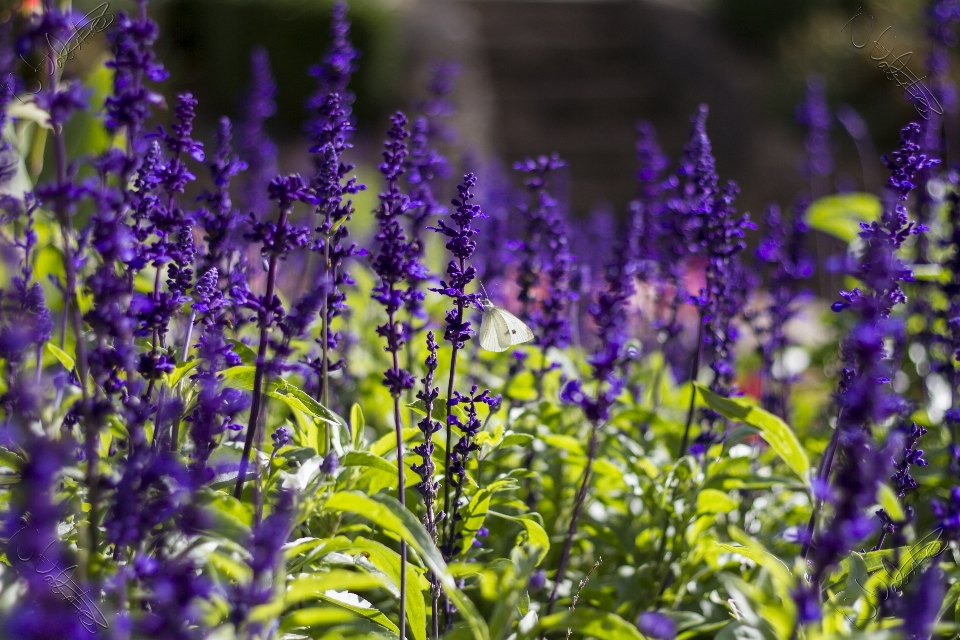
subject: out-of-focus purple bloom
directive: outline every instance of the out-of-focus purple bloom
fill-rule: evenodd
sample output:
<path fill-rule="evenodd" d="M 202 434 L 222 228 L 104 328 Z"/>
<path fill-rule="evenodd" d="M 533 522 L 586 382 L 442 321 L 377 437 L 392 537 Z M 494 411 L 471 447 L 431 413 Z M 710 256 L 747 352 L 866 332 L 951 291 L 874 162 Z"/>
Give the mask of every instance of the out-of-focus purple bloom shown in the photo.
<path fill-rule="evenodd" d="M 249 546 L 251 557 L 248 563 L 253 573 L 249 582 L 236 588 L 230 599 L 232 608 L 230 618 L 238 626 L 247 619 L 252 609 L 270 601 L 274 594 L 276 579 L 284 570 L 282 547 L 289 538 L 296 514 L 294 502 L 294 492 L 287 489 L 281 489 L 277 502 L 272 513 L 254 526 Z M 252 626 L 256 629 L 262 629 L 262 623 L 248 623 L 248 629 Z"/>
<path fill-rule="evenodd" d="M 83 626 L 73 605 L 51 589 L 48 577 L 76 565 L 58 534 L 58 526 L 64 514 L 64 505 L 56 499 L 62 471 L 70 463 L 71 443 L 67 438 L 51 439 L 31 433 L 25 424 L 13 426 L 7 420 L 4 437 L 14 437 L 26 460 L 19 470 L 19 481 L 13 486 L 3 514 L 3 549 L 10 564 L 26 584 L 27 591 L 3 622 L 2 631 L 4 637 L 32 640 L 54 637 L 76 640 L 91 635 Z M 78 575 L 76 589 L 89 588 Z"/>
<path fill-rule="evenodd" d="M 514 165 L 515 170 L 527 174 L 524 183 L 535 202 L 520 207 L 527 221 L 527 229 L 521 253 L 523 257 L 518 269 L 519 299 L 522 305 L 521 314 L 535 326 L 534 332 L 544 351 L 550 347 L 563 348 L 570 344 L 570 332 L 568 308 L 573 296 L 569 281 L 574 258 L 569 249 L 567 225 L 560 214 L 557 202 L 548 191 L 550 174 L 567 164 L 555 155 L 529 158 Z M 543 301 L 536 307 L 535 289 L 543 284 L 546 290 Z"/>
<path fill-rule="evenodd" d="M 310 68 L 310 75 L 317 78 L 318 90 L 308 99 L 307 110 L 316 114 L 307 124 L 308 137 L 312 140 L 319 138 L 321 130 L 337 122 L 330 120 L 330 115 L 321 111 L 322 106 L 330 95 L 339 94 L 343 113 L 336 117 L 349 121 L 351 116 L 351 106 L 354 100 L 354 94 L 347 89 L 353 73 L 358 69 L 356 61 L 361 55 L 353 46 L 350 39 L 350 22 L 347 17 L 348 3 L 341 1 L 334 4 L 332 11 L 330 31 L 331 41 L 319 64 Z"/>
<path fill-rule="evenodd" d="M 231 180 L 246 168 L 247 164 L 234 154 L 231 145 L 232 135 L 230 119 L 224 117 L 220 121 L 216 136 L 216 149 L 213 160 L 208 165 L 214 187 L 212 191 L 205 190 L 199 198 L 205 204 L 197 210 L 195 214 L 199 226 L 203 229 L 205 249 L 202 253 L 202 263 L 200 270 L 206 273 L 212 268 L 225 269 L 228 264 L 228 258 L 232 252 L 236 250 L 237 230 L 241 222 L 240 211 L 233 206 L 229 191 Z M 258 190 L 266 197 L 265 183 Z"/>
<path fill-rule="evenodd" d="M 667 616 L 657 612 L 648 611 L 640 614 L 637 625 L 640 630 L 645 636 L 659 640 L 673 640 L 676 636 L 676 626 L 673 620 Z"/>
<path fill-rule="evenodd" d="M 104 523 L 108 540 L 119 546 L 132 545 L 157 533 L 161 526 L 172 523 L 173 519 L 188 502 L 190 495 L 190 481 L 186 470 L 173 453 L 142 447 L 129 453 L 124 463 L 122 475 L 117 484 L 111 507 L 106 516 Z"/>
<path fill-rule="evenodd" d="M 800 284 L 811 277 L 815 264 L 804 247 L 808 229 L 803 217 L 808 203 L 806 198 L 801 198 L 795 203 L 792 218 L 785 220 L 776 204 L 768 206 L 766 218 L 767 234 L 754 254 L 757 260 L 773 272 L 766 287 L 770 294 L 770 300 L 761 316 L 762 325 L 753 324 L 760 342 L 760 350 L 763 360 L 761 371 L 762 383 L 762 400 L 764 408 L 784 418 L 788 418 L 790 390 L 792 381 L 786 373 L 774 376 L 774 365 L 790 344 L 785 328 L 798 312 L 797 303 L 805 296 Z"/>
<path fill-rule="evenodd" d="M 271 75 L 269 55 L 263 47 L 255 47 L 251 53 L 251 84 L 239 130 L 239 156 L 249 169 L 242 184 L 241 199 L 244 211 L 253 212 L 258 218 L 262 218 L 270 208 L 266 190 L 268 184 L 277 173 L 277 149 L 265 130 L 265 121 L 276 113 L 276 104 L 274 100 L 277 89 Z"/>
<path fill-rule="evenodd" d="M 650 279 L 656 269 L 664 250 L 659 245 L 660 217 L 663 213 L 665 191 L 672 185 L 663 175 L 670 162 L 656 139 L 656 132 L 652 124 L 642 120 L 637 125 L 637 135 L 635 147 L 639 167 L 636 176 L 638 184 L 638 197 L 630 205 L 631 214 L 630 229 L 630 249 L 631 257 L 637 264 L 636 271 L 637 277 L 644 281 Z"/>
<path fill-rule="evenodd" d="M 825 82 L 821 76 L 812 73 L 807 80 L 807 91 L 804 102 L 799 105 L 796 111 L 797 120 L 808 128 L 805 143 L 807 157 L 801 167 L 801 174 L 810 180 L 814 197 L 826 196 L 828 179 L 834 168 L 830 145 L 829 130 L 832 120 L 832 116 L 826 102 L 825 91 Z"/>
<path fill-rule="evenodd" d="M 530 576 L 528 583 L 528 590 L 535 592 L 540 590 L 546 585 L 546 572 L 542 569 L 536 569 Z"/>
<path fill-rule="evenodd" d="M 609 417 L 609 409 L 623 388 L 623 381 L 617 372 L 627 354 L 625 348 L 628 338 L 626 327 L 626 303 L 634 292 L 633 275 L 622 251 L 614 251 L 620 254 L 609 263 L 605 270 L 606 287 L 597 294 L 597 300 L 590 305 L 589 312 L 597 327 L 599 343 L 595 351 L 588 359 L 597 388 L 595 398 L 584 392 L 580 380 L 572 380 L 563 387 L 560 399 L 564 402 L 579 405 L 588 419 L 596 425 L 605 422 Z"/>
<path fill-rule="evenodd" d="M 198 600 L 208 597 L 212 593 L 213 587 L 192 561 L 184 558 L 162 558 L 158 560 L 152 556 L 139 555 L 133 563 L 140 586 L 144 589 L 143 610 L 134 619 L 134 633 L 159 640 L 199 640 L 207 636 L 207 632 Z"/>
<path fill-rule="evenodd" d="M 901 630 L 909 640 L 919 640 L 931 638 L 945 594 L 944 574 L 934 561 L 922 574 L 908 594 L 904 597 L 899 612 L 903 620 Z"/>
<path fill-rule="evenodd" d="M 133 17 L 124 12 L 118 12 L 115 18 L 115 25 L 108 35 L 113 52 L 114 58 L 106 63 L 107 67 L 114 69 L 113 94 L 106 99 L 105 108 L 107 129 L 113 133 L 125 127 L 127 140 L 134 160 L 143 149 L 142 131 L 145 123 L 150 117 L 152 107 L 164 104 L 163 97 L 146 85 L 146 81 L 161 82 L 167 79 L 168 75 L 162 64 L 157 61 L 153 48 L 159 33 L 158 25 L 146 15 L 147 0 L 138 0 L 138 17 Z"/>

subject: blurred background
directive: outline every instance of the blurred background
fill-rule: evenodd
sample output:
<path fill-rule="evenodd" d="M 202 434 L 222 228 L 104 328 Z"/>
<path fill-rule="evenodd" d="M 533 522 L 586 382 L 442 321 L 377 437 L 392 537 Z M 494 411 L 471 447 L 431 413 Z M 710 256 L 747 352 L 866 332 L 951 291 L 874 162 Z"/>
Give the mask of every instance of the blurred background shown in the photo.
<path fill-rule="evenodd" d="M 510 180 L 510 164 L 527 156 L 556 152 L 570 164 L 555 193 L 578 225 L 575 243 L 581 254 L 610 233 L 636 193 L 635 126 L 639 119 L 652 121 L 665 152 L 676 162 L 690 133 L 690 117 L 702 102 L 710 106 L 708 125 L 721 180 L 736 180 L 742 189 L 737 205 L 758 220 L 770 201 L 786 207 L 812 183 L 803 173 L 805 131 L 795 116 L 811 73 L 823 76 L 830 119 L 829 146 L 835 162 L 814 192 L 877 190 L 885 174 L 878 157 L 895 146 L 899 129 L 918 114 L 870 56 L 870 48 L 854 48 L 847 23 L 858 11 L 873 17 L 873 38 L 889 25 L 886 44 L 894 43 L 897 54 L 913 51 L 907 65 L 919 76 L 925 75 L 925 3 L 918 0 L 368 0 L 350 0 L 353 41 L 363 54 L 352 84 L 357 131 L 353 160 L 370 188 L 357 210 L 374 203 L 380 150 L 389 115 L 399 108 L 415 113 L 422 108 L 432 70 L 438 62 L 456 62 L 460 68 L 451 96 L 457 111 L 448 119 L 457 133 L 444 151 L 453 162 L 455 174 L 499 163 Z M 200 101 L 200 138 L 210 142 L 218 116 L 240 117 L 250 78 L 250 53 L 255 46 L 265 46 L 276 82 L 278 110 L 267 126 L 280 149 L 281 171 L 309 171 L 310 163 L 302 132 L 307 96 L 315 90 L 315 80 L 306 73 L 328 45 L 330 2 L 326 0 L 153 0 L 150 11 L 161 24 L 160 56 L 172 74 L 162 88 L 170 105 L 176 92 L 192 91 Z M 871 159 L 863 162 L 853 139 L 835 114 L 851 106 L 863 119 L 860 144 Z M 81 57 L 92 62 L 105 54 L 103 40 L 84 45 Z M 820 260 L 844 246 L 825 237 L 818 248 Z M 855 25 L 858 42 L 866 37 L 871 24 L 865 17 Z M 832 299 L 838 284 L 821 278 L 820 291 Z M 131 7 L 119 0 L 110 3 L 109 12 Z M 78 7 L 94 8 L 99 0 L 81 0 Z"/>

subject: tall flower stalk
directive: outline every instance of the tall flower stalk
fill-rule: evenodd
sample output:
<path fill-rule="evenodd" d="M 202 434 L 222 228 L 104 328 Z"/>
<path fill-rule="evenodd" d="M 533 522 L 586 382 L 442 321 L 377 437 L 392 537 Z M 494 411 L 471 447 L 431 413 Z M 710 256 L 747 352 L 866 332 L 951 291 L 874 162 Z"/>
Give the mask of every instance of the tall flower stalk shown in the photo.
<path fill-rule="evenodd" d="M 828 569 L 870 531 L 862 510 L 875 501 L 877 485 L 887 477 L 893 456 L 879 449 L 871 437 L 872 427 L 905 411 L 904 400 L 890 388 L 892 362 L 887 345 L 888 339 L 895 346 L 904 339 L 902 320 L 892 315 L 895 307 L 907 301 L 900 282 L 912 281 L 913 273 L 897 254 L 907 237 L 923 232 L 924 228 L 910 221 L 905 204 L 919 172 L 940 162 L 920 153 L 920 126 L 912 122 L 901 130 L 901 148 L 882 159 L 892 173 L 887 183 L 889 198 L 879 221 L 862 225 L 860 236 L 865 244 L 864 252 L 848 270 L 864 285 L 848 292 L 840 291 L 841 300 L 833 304 L 833 311 L 838 312 L 848 309 L 855 315 L 856 322 L 841 346 L 841 356 L 844 366 L 837 396 L 838 410 L 837 424 L 819 467 L 816 480 L 822 487 L 830 477 L 835 455 L 840 451 L 843 462 L 835 482 L 834 515 L 831 524 L 816 535 L 816 523 L 822 499 L 816 498 L 804 538 L 802 552 L 806 559 L 813 551 L 810 583 L 799 586 L 796 596 L 801 623 L 819 620 L 820 584 Z"/>
<path fill-rule="evenodd" d="M 478 205 L 470 203 L 474 196 L 472 190 L 477 181 L 476 175 L 467 173 L 458 187 L 458 197 L 452 200 L 455 209 L 451 216 L 453 227 L 440 218 L 432 229 L 448 239 L 445 246 L 452 255 L 446 269 L 446 276 L 433 291 L 452 299 L 454 308 L 447 311 L 444 338 L 452 347 L 447 391 L 444 502 L 445 525 L 440 547 L 446 558 L 451 559 L 458 548 L 456 525 L 460 518 L 459 506 L 469 453 L 478 448 L 473 439 L 482 426 L 476 415 L 476 405 L 483 402 L 491 408 L 499 407 L 500 396 L 490 396 L 488 389 L 479 394 L 475 385 L 468 396 L 455 392 L 457 358 L 465 343 L 475 334 L 464 314 L 469 307 L 479 307 L 481 298 L 479 293 L 466 294 L 466 289 L 476 277 L 476 268 L 469 262 L 476 249 L 474 237 L 480 230 L 474 226 L 476 221 L 486 217 Z M 461 403 L 468 404 L 467 422 L 462 422 L 454 412 L 454 407 Z M 459 427 L 463 434 L 454 447 L 453 439 L 453 427 Z M 452 626 L 453 614 L 448 604 L 446 611 L 448 628 Z"/>
<path fill-rule="evenodd" d="M 435 511 L 435 507 L 440 485 L 434 478 L 436 471 L 433 455 L 435 448 L 433 441 L 433 435 L 442 429 L 442 425 L 432 418 L 434 406 L 439 396 L 439 387 L 434 386 L 434 375 L 438 364 L 437 351 L 438 347 L 433 331 L 427 333 L 426 339 L 428 351 L 428 355 L 425 361 L 425 374 L 422 380 L 423 389 L 417 392 L 417 398 L 423 402 L 425 415 L 417 424 L 423 436 L 423 442 L 412 449 L 421 457 L 422 462 L 413 464 L 412 468 L 421 478 L 421 482 L 415 486 L 423 498 L 425 509 L 423 523 L 434 545 L 438 545 L 437 515 Z M 439 607 L 440 587 L 439 578 L 432 572 L 427 576 L 431 586 L 431 619 L 429 631 L 434 638 L 439 637 Z"/>
<path fill-rule="evenodd" d="M 256 312 L 259 338 L 250 412 L 234 495 L 238 500 L 242 493 L 251 450 L 256 439 L 258 451 L 262 448 L 263 430 L 259 428 L 264 401 L 263 386 L 268 367 L 267 354 L 270 332 L 277 320 L 283 316 L 283 307 L 276 293 L 276 286 L 279 261 L 307 243 L 307 231 L 288 223 L 294 204 L 307 198 L 307 186 L 299 175 L 274 178 L 270 185 L 269 192 L 271 199 L 277 201 L 278 211 L 276 224 L 251 220 L 252 229 L 247 238 L 262 244 L 261 254 L 267 259 L 267 273 L 265 291 L 262 296 L 245 295 L 243 302 L 246 307 Z M 257 490 L 255 499 L 260 514 L 260 496 Z M 259 479 L 259 463 L 256 471 Z"/>
<path fill-rule="evenodd" d="M 386 190 L 379 195 L 380 205 L 376 213 L 379 229 L 376 238 L 378 247 L 371 266 L 380 279 L 373 291 L 373 298 L 385 307 L 387 322 L 377 328 L 377 333 L 387 341 L 385 349 L 391 356 L 391 365 L 384 375 L 384 385 L 392 395 L 398 470 L 398 499 L 405 508 L 404 448 L 402 435 L 401 398 L 404 392 L 414 387 L 413 374 L 400 366 L 399 354 L 409 336 L 407 325 L 396 316 L 411 294 L 411 289 L 401 287 L 411 277 L 424 277 L 425 271 L 417 260 L 401 224 L 401 219 L 412 207 L 410 199 L 401 191 L 400 180 L 405 170 L 405 163 L 408 153 L 406 141 L 409 137 L 406 116 L 398 111 L 391 119 L 392 124 L 383 154 L 384 162 L 378 167 L 386 180 Z M 400 541 L 401 564 L 400 575 L 400 638 L 404 637 L 407 589 L 406 576 L 407 550 L 405 541 Z"/>

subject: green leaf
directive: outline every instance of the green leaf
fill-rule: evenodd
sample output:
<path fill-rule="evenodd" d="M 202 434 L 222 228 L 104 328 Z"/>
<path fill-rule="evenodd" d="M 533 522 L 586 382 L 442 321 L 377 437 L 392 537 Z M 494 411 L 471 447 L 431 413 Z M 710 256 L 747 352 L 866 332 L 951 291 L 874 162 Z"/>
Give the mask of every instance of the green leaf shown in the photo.
<path fill-rule="evenodd" d="M 537 548 L 539 553 L 536 563 L 537 567 L 541 563 L 548 553 L 550 546 L 550 539 L 543 527 L 535 520 L 532 515 L 527 514 L 520 516 L 513 516 L 494 511 L 488 511 L 489 515 L 495 516 L 520 523 L 524 528 L 529 543 Z"/>
<path fill-rule="evenodd" d="M 339 425 L 340 421 L 336 415 L 298 387 L 284 380 L 278 380 L 269 382 L 267 395 L 284 401 L 290 408 L 302 411 L 321 421 L 334 425 Z"/>
<path fill-rule="evenodd" d="M 355 403 L 351 406 L 350 415 L 350 427 L 352 431 L 352 449 L 359 450 L 362 448 L 365 423 L 364 415 L 359 404 Z"/>
<path fill-rule="evenodd" d="M 807 210 L 807 222 L 809 226 L 841 239 L 849 243 L 857 237 L 861 230 L 860 222 L 869 223 L 879 219 L 882 208 L 879 198 L 873 194 L 863 193 L 847 193 L 827 196 L 814 201 Z"/>
<path fill-rule="evenodd" d="M 350 466 L 366 467 L 380 470 L 395 476 L 397 473 L 397 467 L 395 462 L 388 461 L 381 457 L 365 451 L 352 451 L 341 459 L 340 464 L 345 467 Z"/>
<path fill-rule="evenodd" d="M 383 587 L 383 581 L 381 577 L 370 574 L 340 569 L 336 569 L 326 572 L 318 572 L 299 575 L 288 584 L 284 599 L 286 605 L 294 605 L 301 602 L 324 594 L 326 590 L 351 591 L 362 590 Z"/>
<path fill-rule="evenodd" d="M 375 456 L 383 456 L 388 453 L 396 450 L 396 438 L 395 433 L 391 432 L 379 439 L 370 446 L 369 453 Z M 406 442 L 421 432 L 416 428 L 404 428 L 401 434 L 403 441 Z"/>
<path fill-rule="evenodd" d="M 900 521 L 905 520 L 906 516 L 899 501 L 896 494 L 888 484 L 884 483 L 879 485 L 877 493 L 877 500 L 880 505 L 893 520 Z"/>
<path fill-rule="evenodd" d="M 242 365 L 240 366 L 232 367 L 224 371 L 222 375 L 222 383 L 224 387 L 235 388 L 245 390 L 252 390 L 254 385 L 255 375 L 255 367 L 250 365 Z"/>
<path fill-rule="evenodd" d="M 607 640 L 645 640 L 645 637 L 636 627 L 615 614 L 587 608 L 581 606 L 571 612 L 570 611 L 553 614 L 540 619 L 540 631 L 571 629 L 585 636 L 590 636 Z"/>
<path fill-rule="evenodd" d="M 237 340 L 227 340 L 232 345 L 233 350 L 244 364 L 250 367 L 255 367 L 257 358 L 256 353 L 247 345 Z"/>
<path fill-rule="evenodd" d="M 704 514 L 727 513 L 737 508 L 738 503 L 730 497 L 725 492 L 710 488 L 701 490 L 697 497 L 697 513 Z"/>
<path fill-rule="evenodd" d="M 336 415 L 303 391 L 298 387 L 284 380 L 271 380 L 264 385 L 266 395 L 283 401 L 292 409 L 301 411 L 315 418 L 333 425 L 339 425 L 340 421 Z M 252 366 L 237 366 L 226 370 L 223 374 L 223 386 L 253 391 L 256 377 L 256 368 Z"/>
<path fill-rule="evenodd" d="M 809 459 L 790 427 L 780 418 L 756 406 L 750 404 L 742 398 L 724 398 L 696 383 L 697 388 L 709 407 L 729 419 L 739 421 L 759 429 L 761 435 L 793 471 L 806 483 L 808 482 Z"/>
<path fill-rule="evenodd" d="M 350 551 L 357 550 L 378 570 L 388 576 L 399 591 L 401 559 L 399 554 L 381 543 L 360 537 L 355 540 Z M 412 563 L 408 562 L 406 566 L 407 589 L 406 614 L 409 628 L 415 640 L 426 640 L 426 607 L 422 589 L 418 588 L 420 577 Z M 429 583 L 424 585 L 429 590 Z"/>
<path fill-rule="evenodd" d="M 199 363 L 199 359 L 194 359 L 181 364 L 175 367 L 174 371 L 169 374 L 168 383 L 170 387 L 175 387 L 184 376 L 186 374 L 196 368 Z"/>
<path fill-rule="evenodd" d="M 460 512 L 463 519 L 461 527 L 462 541 L 460 557 L 465 557 L 472 548 L 472 544 L 476 535 L 483 523 L 489 510 L 492 494 L 488 488 L 480 488 L 473 496 L 466 508 Z"/>
<path fill-rule="evenodd" d="M 75 367 L 75 361 L 71 356 L 49 341 L 44 345 L 46 350 L 52 354 L 63 366 L 68 371 L 72 371 Z"/>
<path fill-rule="evenodd" d="M 325 503 L 326 510 L 352 513 L 375 523 L 382 528 L 398 535 L 410 545 L 424 563 L 439 578 L 444 591 L 463 616 L 471 631 L 472 636 L 477 640 L 489 640 L 488 630 L 486 624 L 472 603 L 457 587 L 439 551 L 434 544 L 430 536 L 416 517 L 393 497 L 383 494 L 369 496 L 361 492 L 346 491 L 336 493 L 330 496 Z"/>

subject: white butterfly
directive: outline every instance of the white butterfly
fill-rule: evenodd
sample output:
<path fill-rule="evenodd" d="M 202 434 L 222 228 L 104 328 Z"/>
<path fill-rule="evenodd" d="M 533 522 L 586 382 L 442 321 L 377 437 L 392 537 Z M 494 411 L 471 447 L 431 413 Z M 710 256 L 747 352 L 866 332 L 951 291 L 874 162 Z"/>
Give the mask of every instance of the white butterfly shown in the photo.
<path fill-rule="evenodd" d="M 479 337 L 481 347 L 486 350 L 496 352 L 502 352 L 513 346 L 534 340 L 534 335 L 528 326 L 518 318 L 509 312 L 494 305 L 488 298 L 484 298 L 481 303 L 483 313 Z"/>

